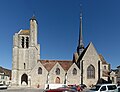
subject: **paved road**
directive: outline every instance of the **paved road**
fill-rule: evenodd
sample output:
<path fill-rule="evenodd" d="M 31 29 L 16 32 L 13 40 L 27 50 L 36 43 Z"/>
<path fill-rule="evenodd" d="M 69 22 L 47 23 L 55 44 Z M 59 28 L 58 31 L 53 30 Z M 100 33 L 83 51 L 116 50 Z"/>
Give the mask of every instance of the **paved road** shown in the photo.
<path fill-rule="evenodd" d="M 0 90 L 0 92 L 43 92 L 43 89 L 38 89 L 26 88 L 19 88 L 15 89 L 7 88 L 9 89 Z"/>
<path fill-rule="evenodd" d="M 39 89 L 29 88 L 7 88 L 9 89 L 0 90 L 0 92 L 43 92 L 43 89 Z M 87 89 L 83 91 L 81 92 L 86 92 Z"/>

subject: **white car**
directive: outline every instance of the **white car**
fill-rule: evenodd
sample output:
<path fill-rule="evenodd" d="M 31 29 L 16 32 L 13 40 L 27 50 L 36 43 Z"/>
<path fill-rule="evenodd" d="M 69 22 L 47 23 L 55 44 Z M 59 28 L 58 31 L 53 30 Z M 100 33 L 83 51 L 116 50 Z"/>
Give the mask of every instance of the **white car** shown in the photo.
<path fill-rule="evenodd" d="M 120 92 L 120 87 L 119 85 L 115 91 L 116 92 Z"/>
<path fill-rule="evenodd" d="M 115 84 L 97 84 L 97 85 L 90 89 L 88 92 L 115 92 L 116 88 L 117 90 L 117 85 Z"/>
<path fill-rule="evenodd" d="M 7 89 L 7 86 L 3 84 L 0 84 L 0 89 Z"/>

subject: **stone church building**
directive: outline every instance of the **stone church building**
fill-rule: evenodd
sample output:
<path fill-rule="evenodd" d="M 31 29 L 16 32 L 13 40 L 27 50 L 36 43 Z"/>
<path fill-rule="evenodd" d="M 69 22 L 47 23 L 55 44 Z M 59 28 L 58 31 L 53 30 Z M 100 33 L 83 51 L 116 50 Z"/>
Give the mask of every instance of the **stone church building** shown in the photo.
<path fill-rule="evenodd" d="M 65 60 L 66 61 L 60 60 L 41 60 L 40 57 L 40 45 L 37 40 L 38 30 L 37 28 L 38 24 L 36 19 L 34 15 L 30 20 L 30 29 L 28 30 L 21 30 L 13 36 L 13 51 L 12 70 L 12 86 L 23 87 L 37 87 L 44 88 L 45 86 L 45 84 L 63 84 L 72 85 L 77 84 L 75 85 L 84 84 L 88 86 L 95 85 L 98 81 L 98 80 L 102 78 L 106 80 L 107 80 L 108 76 L 109 69 L 109 65 L 105 60 L 102 55 L 98 54 L 92 42 L 89 43 L 87 47 L 85 47 L 83 43 L 82 30 L 82 15 L 80 15 L 79 39 L 78 43 L 77 50 L 73 55 L 73 60 L 69 61 Z"/>

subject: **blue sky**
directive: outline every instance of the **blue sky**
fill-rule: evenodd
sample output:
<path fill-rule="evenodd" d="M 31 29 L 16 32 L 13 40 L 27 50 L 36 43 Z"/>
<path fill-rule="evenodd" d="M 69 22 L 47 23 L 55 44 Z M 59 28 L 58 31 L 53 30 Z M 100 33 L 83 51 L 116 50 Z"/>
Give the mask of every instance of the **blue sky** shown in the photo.
<path fill-rule="evenodd" d="M 116 68 L 120 63 L 120 53 L 119 55 L 120 49 L 120 0 L 0 0 L 0 32 L 0 66 L 11 69 L 12 67 L 12 53 L 13 35 L 21 29 L 29 29 L 29 20 L 32 16 L 34 12 L 38 22 L 38 39 L 41 46 L 41 59 L 43 59 L 72 60 L 73 54 L 76 50 L 78 42 L 79 25 L 80 7 L 80 3 L 82 3 L 83 17 L 83 37 L 85 46 L 86 46 L 90 43 L 88 42 L 93 42 L 94 45 L 98 53 L 102 54 L 107 62 L 111 64 L 112 68 Z"/>

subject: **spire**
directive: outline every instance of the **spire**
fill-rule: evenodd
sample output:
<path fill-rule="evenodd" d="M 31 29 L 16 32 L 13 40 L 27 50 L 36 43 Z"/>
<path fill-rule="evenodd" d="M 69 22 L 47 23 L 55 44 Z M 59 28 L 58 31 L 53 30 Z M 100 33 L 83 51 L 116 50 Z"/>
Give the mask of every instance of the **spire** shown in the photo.
<path fill-rule="evenodd" d="M 80 21 L 79 34 L 79 38 L 77 50 L 78 55 L 80 55 L 84 49 L 83 39 L 82 34 L 82 12 L 80 12 Z"/>

